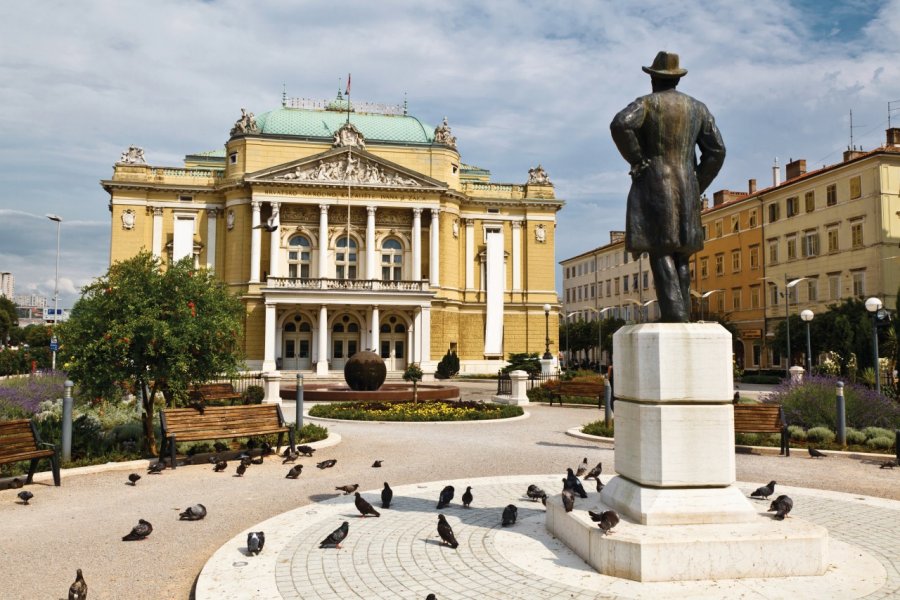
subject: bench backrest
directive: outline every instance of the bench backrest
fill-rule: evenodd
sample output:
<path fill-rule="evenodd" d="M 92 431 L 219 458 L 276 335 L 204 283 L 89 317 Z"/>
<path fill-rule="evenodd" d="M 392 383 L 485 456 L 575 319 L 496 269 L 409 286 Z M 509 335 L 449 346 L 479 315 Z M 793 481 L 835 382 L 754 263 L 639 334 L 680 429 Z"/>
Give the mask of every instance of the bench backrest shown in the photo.
<path fill-rule="evenodd" d="M 194 390 L 201 393 L 236 393 L 232 384 L 230 383 L 212 383 L 208 384 L 199 384 L 194 386 Z"/>
<path fill-rule="evenodd" d="M 9 456 L 16 455 L 23 451 L 39 449 L 38 441 L 30 419 L 15 420 L 0 422 L 0 456 Z"/>
<path fill-rule="evenodd" d="M 739 404 L 734 406 L 734 423 L 736 432 L 759 433 L 771 432 L 776 433 L 781 432 L 785 424 L 781 405 L 745 405 Z"/>
<path fill-rule="evenodd" d="M 222 431 L 224 437 L 239 437 L 241 432 L 251 432 L 263 429 L 270 429 L 284 426 L 277 404 L 259 404 L 257 405 L 227 406 L 207 406 L 202 414 L 196 409 L 190 408 L 162 409 L 161 413 L 164 429 L 168 436 L 190 433 Z"/>

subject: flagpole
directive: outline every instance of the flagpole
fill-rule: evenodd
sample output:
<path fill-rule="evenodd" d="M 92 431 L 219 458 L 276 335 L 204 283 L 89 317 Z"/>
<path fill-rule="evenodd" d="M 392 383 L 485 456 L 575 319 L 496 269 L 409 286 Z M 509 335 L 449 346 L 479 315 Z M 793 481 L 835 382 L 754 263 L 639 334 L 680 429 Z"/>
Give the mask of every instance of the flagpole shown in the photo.
<path fill-rule="evenodd" d="M 347 271 L 344 276 L 349 280 L 350 252 L 351 206 L 351 189 L 350 170 L 352 158 L 352 146 L 348 146 L 347 167 L 344 174 L 347 178 L 347 194 L 348 192 L 347 217 L 346 250 L 346 267 Z M 348 78 L 346 90 L 347 110 L 347 124 L 350 124 L 350 108 L 351 74 L 348 73 Z"/>

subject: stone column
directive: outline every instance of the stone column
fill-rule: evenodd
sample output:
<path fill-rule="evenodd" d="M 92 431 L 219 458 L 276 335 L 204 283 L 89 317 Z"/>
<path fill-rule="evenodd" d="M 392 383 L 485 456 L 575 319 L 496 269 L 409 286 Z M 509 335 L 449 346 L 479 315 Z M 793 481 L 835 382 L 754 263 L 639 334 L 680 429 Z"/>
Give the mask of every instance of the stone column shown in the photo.
<path fill-rule="evenodd" d="M 319 237 L 318 260 L 318 278 L 326 278 L 328 275 L 328 265 L 327 261 L 328 251 L 328 215 L 329 205 L 323 204 L 319 204 L 320 214 L 318 237 Z"/>
<path fill-rule="evenodd" d="M 371 350 L 374 352 L 379 353 L 380 315 L 378 306 L 374 305 L 371 309 L 370 313 L 371 334 L 370 338 L 371 342 Z"/>
<path fill-rule="evenodd" d="M 162 253 L 163 229 L 163 209 L 157 207 L 152 209 L 153 211 L 153 227 L 152 252 L 154 257 L 160 258 Z"/>
<path fill-rule="evenodd" d="M 413 208 L 413 215 L 412 238 L 412 280 L 417 281 L 422 280 L 421 271 L 421 216 L 423 208 Z"/>
<path fill-rule="evenodd" d="M 431 209 L 430 242 L 430 286 L 435 287 L 439 286 L 439 253 L 440 231 L 440 224 L 439 219 L 440 209 Z"/>
<path fill-rule="evenodd" d="M 420 364 L 430 361 L 430 339 L 431 329 L 430 306 L 423 306 L 420 311 L 420 325 L 421 329 L 419 337 L 421 343 L 420 356 Z"/>
<path fill-rule="evenodd" d="M 318 361 L 316 367 L 316 372 L 318 376 L 327 376 L 329 371 L 327 362 L 328 352 L 327 343 L 328 345 L 328 314 L 326 305 L 322 305 L 319 312 L 318 335 Z"/>
<path fill-rule="evenodd" d="M 276 309 L 277 305 L 268 301 L 265 305 L 265 322 L 264 345 L 264 357 L 261 371 L 267 372 L 276 370 L 275 352 L 276 330 Z"/>
<path fill-rule="evenodd" d="M 280 277 L 280 203 L 276 202 L 271 202 L 272 214 L 277 229 L 270 233 L 270 256 L 269 277 Z"/>
<path fill-rule="evenodd" d="M 273 371 L 271 372 L 265 372 L 263 376 L 264 384 L 264 397 L 263 402 L 268 403 L 273 403 L 282 404 L 282 399 L 280 395 L 280 384 L 282 377 L 281 371 Z"/>
<path fill-rule="evenodd" d="M 415 312 L 413 319 L 413 324 L 411 329 L 412 337 L 412 353 L 410 351 L 411 361 L 421 364 L 421 345 L 420 335 L 422 319 L 422 311 L 421 308 Z"/>
<path fill-rule="evenodd" d="M 375 234 L 375 214 L 378 207 L 372 206 L 367 206 L 366 251 L 366 279 L 371 280 L 376 279 L 376 261 Z"/>
<path fill-rule="evenodd" d="M 513 221 L 512 224 L 512 291 L 521 291 L 521 276 L 522 272 L 521 263 L 521 243 L 522 221 Z"/>
<path fill-rule="evenodd" d="M 474 290 L 475 247 L 474 230 L 474 219 L 465 219 L 465 234 L 466 238 L 465 243 L 465 290 Z"/>
<path fill-rule="evenodd" d="M 251 207 L 252 212 L 251 221 L 251 245 L 250 268 L 250 283 L 258 283 L 260 279 L 261 240 L 260 217 L 260 210 L 261 202 L 257 200 L 251 200 Z"/>
<path fill-rule="evenodd" d="M 207 209 L 207 243 L 206 248 L 207 254 L 206 265 L 207 269 L 212 270 L 215 268 L 217 241 L 217 223 L 218 209 Z"/>

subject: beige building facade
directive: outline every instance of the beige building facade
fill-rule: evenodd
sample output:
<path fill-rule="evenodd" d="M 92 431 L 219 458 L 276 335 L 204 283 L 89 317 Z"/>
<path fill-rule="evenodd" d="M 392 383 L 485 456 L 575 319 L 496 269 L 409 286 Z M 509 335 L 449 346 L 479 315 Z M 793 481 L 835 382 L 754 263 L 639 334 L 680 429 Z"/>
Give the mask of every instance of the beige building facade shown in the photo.
<path fill-rule="evenodd" d="M 187 155 L 183 168 L 147 165 L 140 148 L 130 148 L 116 164 L 112 178 L 101 182 L 109 193 L 112 223 L 111 262 L 125 259 L 146 248 L 165 262 L 191 257 L 196 265 L 213 269 L 245 305 L 245 349 L 248 369 L 296 371 L 333 378 L 356 351 L 370 348 L 383 356 L 390 371 L 399 372 L 413 361 L 432 374 L 439 360 L 449 349 L 458 353 L 462 372 L 496 372 L 511 352 L 543 352 L 545 328 L 544 303 L 551 305 L 554 320 L 558 311 L 553 268 L 557 213 L 564 204 L 555 198 L 553 186 L 542 167 L 531 168 L 524 183 L 493 184 L 488 170 L 463 164 L 448 122 L 432 128 L 399 107 L 351 104 L 339 95 L 332 102 L 284 101 L 281 107 L 256 116 L 243 110 L 223 150 Z"/>

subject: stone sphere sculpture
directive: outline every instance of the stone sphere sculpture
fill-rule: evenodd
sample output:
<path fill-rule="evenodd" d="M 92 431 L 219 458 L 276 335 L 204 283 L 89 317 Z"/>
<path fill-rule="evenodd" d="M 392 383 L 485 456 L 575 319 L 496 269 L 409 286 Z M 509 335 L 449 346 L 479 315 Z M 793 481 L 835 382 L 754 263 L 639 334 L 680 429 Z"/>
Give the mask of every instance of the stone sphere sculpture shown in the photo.
<path fill-rule="evenodd" d="M 386 375 L 386 367 L 384 361 L 377 353 L 369 351 L 360 351 L 353 355 L 346 363 L 344 369 L 344 378 L 351 390 L 358 391 L 374 391 L 379 389 L 385 381 Z"/>

